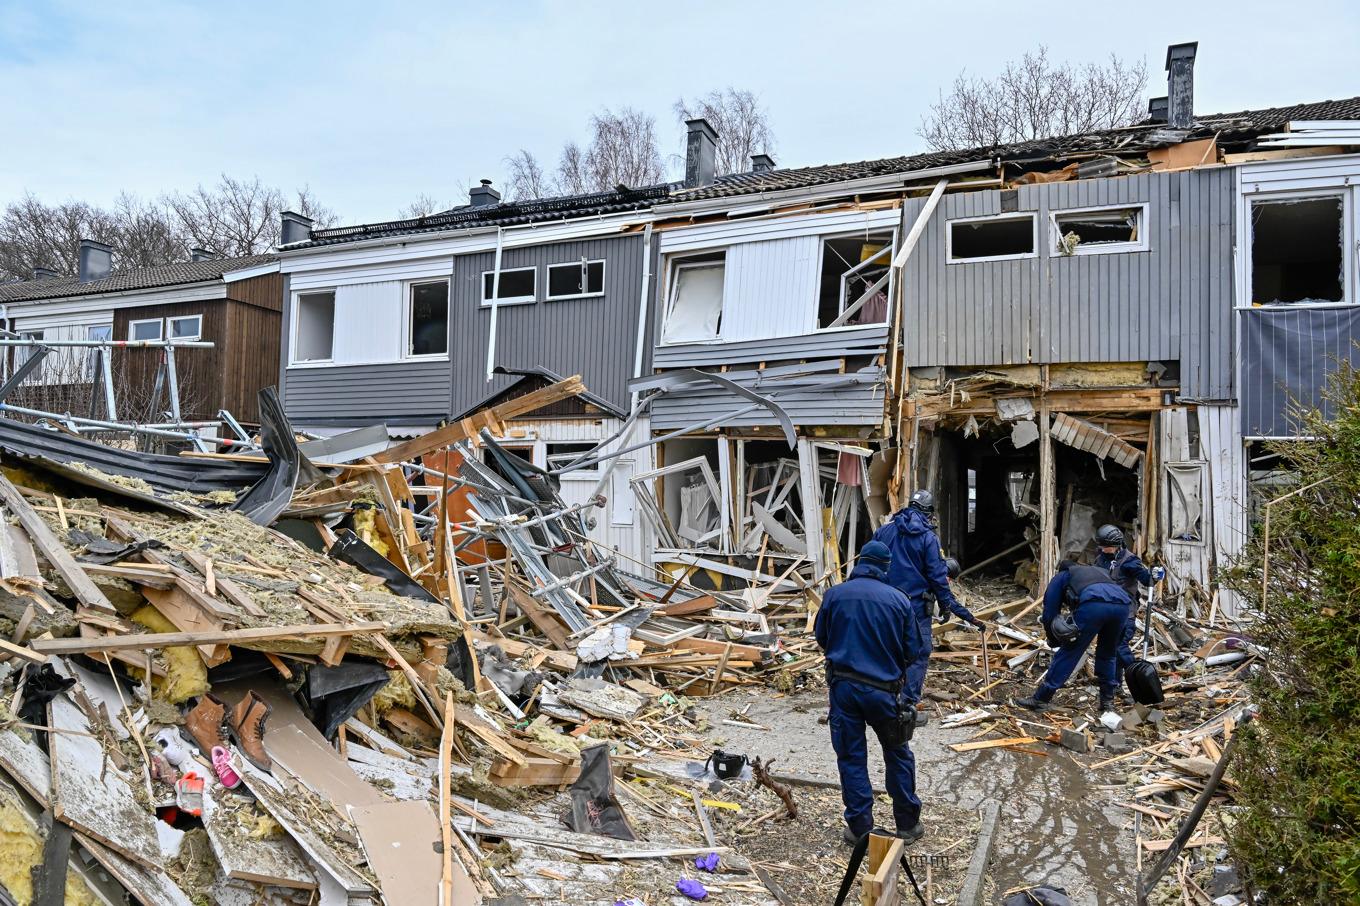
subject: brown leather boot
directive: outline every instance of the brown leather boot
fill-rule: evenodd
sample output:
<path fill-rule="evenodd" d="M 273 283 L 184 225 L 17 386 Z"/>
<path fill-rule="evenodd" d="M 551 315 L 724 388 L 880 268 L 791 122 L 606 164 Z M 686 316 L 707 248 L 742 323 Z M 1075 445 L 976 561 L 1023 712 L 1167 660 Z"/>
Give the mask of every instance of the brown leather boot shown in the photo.
<path fill-rule="evenodd" d="M 263 742 L 266 721 L 273 708 L 252 690 L 248 695 L 243 698 L 232 711 L 228 720 L 227 726 L 232 738 L 244 756 L 253 764 L 262 770 L 269 771 L 272 766 L 272 761 L 264 749 Z"/>
<path fill-rule="evenodd" d="M 201 697 L 198 703 L 186 716 L 182 735 L 186 734 L 200 749 L 205 757 L 211 758 L 212 747 L 224 744 L 227 738 L 225 723 L 227 710 L 225 703 L 209 692 Z"/>

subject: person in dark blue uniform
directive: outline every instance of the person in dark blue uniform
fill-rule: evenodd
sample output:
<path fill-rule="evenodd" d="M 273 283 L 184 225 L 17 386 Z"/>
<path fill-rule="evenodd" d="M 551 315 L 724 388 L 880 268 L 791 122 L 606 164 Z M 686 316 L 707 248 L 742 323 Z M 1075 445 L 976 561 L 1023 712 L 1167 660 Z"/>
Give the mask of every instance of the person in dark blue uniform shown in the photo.
<path fill-rule="evenodd" d="M 1045 677 L 1032 695 L 1017 701 L 1018 705 L 1035 710 L 1044 710 L 1051 702 L 1056 691 L 1064 686 L 1092 641 L 1096 641 L 1094 665 L 1099 685 L 1100 707 L 1101 712 L 1112 709 L 1116 687 L 1116 664 L 1117 652 L 1132 604 L 1128 594 L 1113 580 L 1106 569 L 1064 561 L 1046 589 L 1041 620 L 1051 644 L 1058 645 Z M 1054 635 L 1054 623 L 1065 603 L 1071 607 L 1076 628 L 1074 638 L 1063 640 Z"/>
<path fill-rule="evenodd" d="M 1140 585 L 1150 587 L 1163 578 L 1166 573 L 1162 567 L 1147 568 L 1137 556 L 1124 546 L 1124 535 L 1118 527 L 1106 523 L 1097 530 L 1095 539 L 1098 550 L 1094 565 L 1108 571 L 1111 577 L 1126 593 L 1135 606 L 1130 609 L 1130 614 L 1123 631 L 1116 659 L 1116 686 L 1122 685 L 1124 670 L 1136 660 L 1129 644 L 1136 630 L 1138 614 L 1136 606 L 1140 598 Z"/>
<path fill-rule="evenodd" d="M 926 644 L 921 637 L 914 609 L 909 599 L 887 582 L 892 556 L 887 546 L 873 540 L 864 545 L 849 579 L 831 588 L 824 596 L 814 624 L 815 639 L 826 656 L 830 703 L 829 724 L 840 777 L 846 827 L 842 837 L 853 843 L 873 828 L 873 794 L 867 767 L 866 725 L 874 730 L 883 749 L 887 788 L 892 800 L 897 835 L 911 843 L 925 833 L 919 819 L 922 805 L 916 794 L 914 757 L 903 729 L 902 714 L 911 717 L 902 689 L 907 670 Z"/>
<path fill-rule="evenodd" d="M 912 496 L 909 504 L 875 533 L 874 539 L 886 545 L 892 553 L 893 560 L 887 581 L 911 599 L 925 645 L 908 672 L 905 692 L 913 705 L 920 703 L 932 648 L 932 622 L 937 600 L 941 609 L 959 617 L 965 625 L 982 631 L 982 623 L 954 597 L 950 588 L 948 570 L 938 539 L 930 521 L 934 508 L 933 496 L 928 490 L 917 490 Z M 925 712 L 918 712 L 918 723 L 924 723 Z"/>

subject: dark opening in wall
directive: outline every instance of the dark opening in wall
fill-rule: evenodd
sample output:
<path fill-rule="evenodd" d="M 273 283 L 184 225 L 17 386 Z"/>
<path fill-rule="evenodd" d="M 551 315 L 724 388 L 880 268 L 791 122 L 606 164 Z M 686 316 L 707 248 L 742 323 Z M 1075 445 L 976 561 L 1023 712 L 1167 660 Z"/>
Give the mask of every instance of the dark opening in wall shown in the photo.
<path fill-rule="evenodd" d="M 892 236 L 886 233 L 877 235 L 830 238 L 823 241 L 819 293 L 818 326 L 822 328 L 832 326 L 848 308 L 858 302 L 866 293 L 870 296 L 842 323 L 849 325 L 883 323 L 887 316 L 887 276 L 890 268 Z"/>
<path fill-rule="evenodd" d="M 1134 244 L 1140 242 L 1140 231 L 1141 207 L 1104 210 L 1061 212 L 1054 215 L 1060 250 L 1070 254 L 1080 248 L 1089 246 Z"/>
<path fill-rule="evenodd" d="M 955 261 L 1011 256 L 1030 255 L 1035 254 L 1035 240 L 1034 219 L 1032 215 L 975 221 L 953 222 L 949 224 L 950 260 Z"/>
<path fill-rule="evenodd" d="M 1252 202 L 1252 303 L 1257 304 L 1321 302 L 1344 302 L 1343 273 L 1344 265 L 1342 221 L 1344 206 L 1341 196 Z"/>

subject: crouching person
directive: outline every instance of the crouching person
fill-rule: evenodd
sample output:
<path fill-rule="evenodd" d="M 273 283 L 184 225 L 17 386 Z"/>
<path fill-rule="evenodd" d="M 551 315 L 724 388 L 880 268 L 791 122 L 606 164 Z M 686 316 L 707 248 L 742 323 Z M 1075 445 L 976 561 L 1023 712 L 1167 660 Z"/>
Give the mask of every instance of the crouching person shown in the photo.
<path fill-rule="evenodd" d="M 887 546 L 875 540 L 864 545 L 849 579 L 827 591 L 815 620 L 815 638 L 826 656 L 830 702 L 829 721 L 832 745 L 837 756 L 846 825 L 842 838 L 853 843 L 873 828 L 873 794 L 867 763 L 866 726 L 872 728 L 882 748 L 886 769 L 886 786 L 892 800 L 897 835 L 911 843 L 925 834 L 920 819 L 921 803 L 916 794 L 914 757 L 908 743 L 915 726 L 914 708 L 902 692 L 907 670 L 927 643 L 922 639 L 913 604 L 904 594 L 886 582 L 892 555 Z"/>

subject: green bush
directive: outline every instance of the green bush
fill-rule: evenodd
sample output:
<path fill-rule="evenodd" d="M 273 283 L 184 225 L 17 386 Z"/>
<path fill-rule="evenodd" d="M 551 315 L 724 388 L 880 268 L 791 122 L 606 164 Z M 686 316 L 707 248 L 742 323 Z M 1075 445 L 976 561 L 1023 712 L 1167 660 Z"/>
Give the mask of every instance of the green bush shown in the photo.
<path fill-rule="evenodd" d="M 1249 883 L 1273 904 L 1360 904 L 1360 372 L 1343 364 L 1327 390 L 1336 416 L 1329 422 L 1312 412 L 1305 434 L 1315 440 L 1275 445 L 1298 472 L 1297 492 L 1270 506 L 1269 545 L 1261 525 L 1227 580 L 1259 615 L 1249 634 L 1268 653 L 1249 683 L 1261 714 L 1245 733 L 1232 775 L 1240 785 L 1240 813 L 1230 833 L 1232 850 Z"/>

